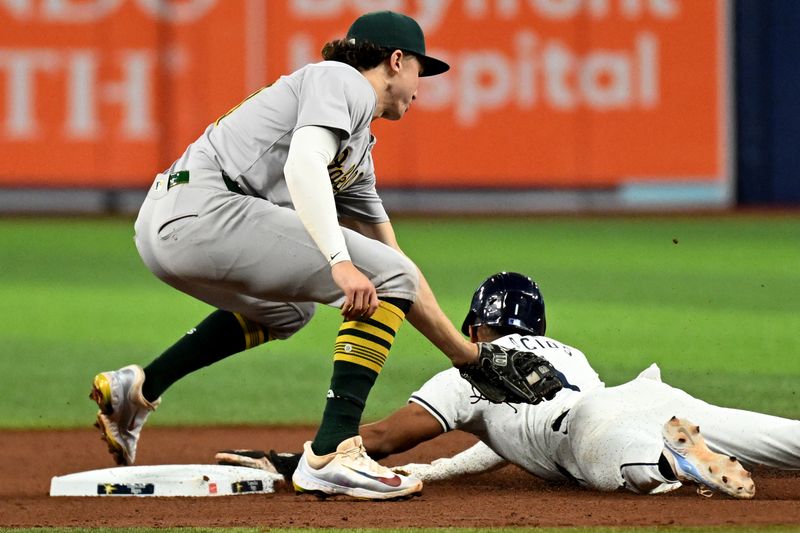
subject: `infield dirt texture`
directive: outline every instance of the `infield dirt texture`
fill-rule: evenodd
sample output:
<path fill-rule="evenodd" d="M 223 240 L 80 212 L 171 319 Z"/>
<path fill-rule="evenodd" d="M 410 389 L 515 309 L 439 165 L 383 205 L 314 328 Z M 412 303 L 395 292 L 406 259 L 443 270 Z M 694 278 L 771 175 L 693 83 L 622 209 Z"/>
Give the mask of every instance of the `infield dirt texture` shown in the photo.
<path fill-rule="evenodd" d="M 513 467 L 480 476 L 426 485 L 423 495 L 410 501 L 386 503 L 325 501 L 281 491 L 273 495 L 190 499 L 103 498 L 52 498 L 47 495 L 51 476 L 113 466 L 92 424 L 96 408 L 87 397 L 93 374 L 134 362 L 145 364 L 210 311 L 159 282 L 141 265 L 131 241 L 132 223 L 127 220 L 0 219 L 0 459 L 0 527 L 118 527 L 231 526 L 254 527 L 439 527 L 701 525 L 732 526 L 782 524 L 800 528 L 800 474 L 755 470 L 757 494 L 753 501 L 700 497 L 689 487 L 667 495 L 646 498 L 622 491 L 604 494 L 542 482 Z M 541 285 L 548 308 L 548 334 L 582 349 L 609 386 L 625 382 L 655 360 L 661 367 L 665 381 L 711 402 L 800 419 L 800 216 L 796 212 L 767 215 L 692 217 L 552 217 L 500 220 L 395 220 L 400 245 L 422 267 L 450 319 L 460 322 L 473 289 L 486 275 L 505 269 L 530 273 Z M 287 343 L 270 343 L 199 372 L 173 386 L 144 430 L 138 458 L 140 464 L 206 463 L 219 448 L 255 447 L 298 450 L 321 413 L 330 372 L 330 348 L 339 319 L 335 311 L 323 308 L 310 325 Z M 373 421 L 404 403 L 409 394 L 448 362 L 408 326 L 403 326 L 364 416 Z M 388 461 L 387 465 L 428 460 L 464 449 L 474 438 L 455 432 Z"/>
<path fill-rule="evenodd" d="M 779 524 L 800 524 L 800 476 L 762 471 L 755 473 L 758 491 L 754 501 L 737 501 L 721 497 L 703 498 L 687 487 L 667 495 L 648 497 L 625 492 L 597 493 L 570 486 L 544 483 L 512 466 L 492 473 L 452 481 L 428 483 L 421 497 L 401 502 L 362 502 L 339 499 L 321 501 L 313 496 L 297 496 L 285 489 L 272 494 L 209 498 L 152 498 L 106 497 L 98 498 L 48 497 L 49 482 L 51 475 L 112 466 L 97 435 L 85 429 L 43 432 L 7 431 L 0 442 L 0 499 L 3 509 L 0 527 L 159 527 L 200 526 L 357 528 L 362 527 L 476 527 L 705 525 L 728 526 Z M 208 463 L 217 449 L 251 443 L 269 443 L 280 449 L 293 450 L 314 434 L 310 428 L 147 428 L 139 451 L 141 464 Z M 474 442 L 471 437 L 459 432 L 445 435 L 414 450 L 388 459 L 387 464 L 432 460 L 443 453 L 454 453 Z"/>

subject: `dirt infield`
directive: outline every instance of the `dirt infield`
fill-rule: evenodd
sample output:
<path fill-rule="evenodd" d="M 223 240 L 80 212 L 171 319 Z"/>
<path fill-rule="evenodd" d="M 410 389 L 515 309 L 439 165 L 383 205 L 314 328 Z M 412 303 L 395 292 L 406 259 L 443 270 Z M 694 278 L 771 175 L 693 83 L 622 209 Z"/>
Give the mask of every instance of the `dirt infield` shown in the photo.
<path fill-rule="evenodd" d="M 751 501 L 736 501 L 718 496 L 708 499 L 700 497 L 689 487 L 658 497 L 639 496 L 622 491 L 614 493 L 597 493 L 570 486 L 542 482 L 514 467 L 450 482 L 428 483 L 422 496 L 408 501 L 383 503 L 334 500 L 321 501 L 312 496 L 297 496 L 284 489 L 272 495 L 254 495 L 210 498 L 144 498 L 122 497 L 82 498 L 48 496 L 50 476 L 113 466 L 98 435 L 90 429 L 62 431 L 0 431 L 0 527 L 115 527 L 138 526 L 167 527 L 185 526 L 296 527 L 445 527 L 449 526 L 496 527 L 506 526 L 739 525 L 789 524 L 800 525 L 800 474 L 756 470 L 757 497 Z M 145 430 L 138 457 L 140 464 L 210 463 L 216 450 L 224 448 L 259 447 L 294 450 L 314 433 L 308 428 L 188 428 L 174 429 L 151 427 Z M 474 441 L 472 437 L 455 431 L 414 450 L 388 459 L 387 464 L 426 461 L 464 448 Z"/>

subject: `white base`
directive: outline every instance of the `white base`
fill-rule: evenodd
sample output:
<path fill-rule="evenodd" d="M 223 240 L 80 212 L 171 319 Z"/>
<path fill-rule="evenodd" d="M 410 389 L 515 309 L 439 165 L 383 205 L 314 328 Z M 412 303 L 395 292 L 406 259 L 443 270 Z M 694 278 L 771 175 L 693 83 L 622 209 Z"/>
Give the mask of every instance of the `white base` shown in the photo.
<path fill-rule="evenodd" d="M 50 496 L 178 496 L 191 497 L 273 493 L 275 481 L 283 480 L 283 476 L 252 468 L 233 466 L 192 464 L 194 465 L 161 465 L 117 467 L 76 473 L 63 476 L 56 476 L 51 479 Z"/>

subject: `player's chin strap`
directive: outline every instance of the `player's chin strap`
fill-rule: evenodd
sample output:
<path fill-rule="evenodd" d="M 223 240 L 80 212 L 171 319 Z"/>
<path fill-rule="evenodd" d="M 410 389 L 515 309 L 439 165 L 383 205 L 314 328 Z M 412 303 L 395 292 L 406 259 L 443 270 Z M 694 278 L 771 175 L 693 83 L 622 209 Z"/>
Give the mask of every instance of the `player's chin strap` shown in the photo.
<path fill-rule="evenodd" d="M 483 400 L 489 401 L 487 397 L 480 392 L 476 387 L 472 386 L 472 395 L 470 396 L 471 404 L 475 404 Z M 507 405 L 513 409 L 515 414 L 518 414 L 518 410 L 512 403 L 505 401 L 504 404 Z"/>

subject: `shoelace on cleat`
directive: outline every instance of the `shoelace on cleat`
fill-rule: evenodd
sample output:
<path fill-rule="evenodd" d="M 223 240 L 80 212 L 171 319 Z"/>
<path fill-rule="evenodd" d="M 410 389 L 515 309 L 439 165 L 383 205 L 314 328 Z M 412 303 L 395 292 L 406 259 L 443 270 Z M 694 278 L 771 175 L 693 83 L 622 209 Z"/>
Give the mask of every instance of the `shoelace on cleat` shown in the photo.
<path fill-rule="evenodd" d="M 363 446 L 353 448 L 340 453 L 353 461 L 358 466 L 376 474 L 381 475 L 393 475 L 393 472 L 387 468 L 381 465 L 369 457 L 365 449 Z"/>

